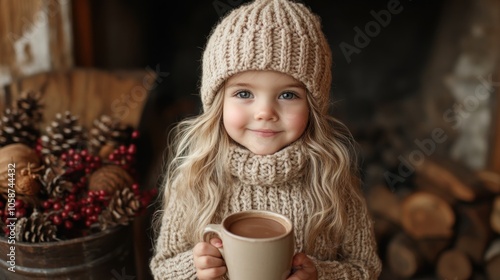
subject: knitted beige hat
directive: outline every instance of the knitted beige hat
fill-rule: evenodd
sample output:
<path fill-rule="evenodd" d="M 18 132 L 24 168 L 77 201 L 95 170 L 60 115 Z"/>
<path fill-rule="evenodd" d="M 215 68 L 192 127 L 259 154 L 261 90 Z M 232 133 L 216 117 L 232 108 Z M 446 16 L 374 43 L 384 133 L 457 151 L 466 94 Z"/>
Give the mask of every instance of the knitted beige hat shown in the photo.
<path fill-rule="evenodd" d="M 286 0 L 257 0 L 232 11 L 220 22 L 212 32 L 203 55 L 203 62 L 201 88 L 201 95 L 204 111 L 212 104 L 215 95 L 225 80 L 236 73 L 249 70 L 273 70 L 287 74 L 304 83 L 309 92 L 316 98 L 322 112 L 327 112 L 329 104 L 329 92 L 331 80 L 331 52 L 327 40 L 322 32 L 319 18 L 302 4 Z"/>

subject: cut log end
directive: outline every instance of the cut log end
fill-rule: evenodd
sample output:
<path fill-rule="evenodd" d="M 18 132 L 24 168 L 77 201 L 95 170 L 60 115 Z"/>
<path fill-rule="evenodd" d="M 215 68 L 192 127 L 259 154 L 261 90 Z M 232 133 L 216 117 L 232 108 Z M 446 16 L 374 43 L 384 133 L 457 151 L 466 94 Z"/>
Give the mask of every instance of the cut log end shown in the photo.
<path fill-rule="evenodd" d="M 424 238 L 436 238 L 443 237 L 445 238 L 453 236 L 453 232 L 452 228 L 455 222 L 455 215 L 450 205 L 438 196 L 429 193 L 421 192 L 416 192 L 405 199 L 402 204 L 402 221 L 403 227 L 408 234 L 417 239 Z"/>
<path fill-rule="evenodd" d="M 416 249 L 414 242 L 409 238 L 403 234 L 398 234 L 391 240 L 387 248 L 387 262 L 389 267 L 392 272 L 398 276 L 402 277 L 407 278 L 411 277 L 416 274 L 420 271 L 423 265 L 423 260 L 421 256 Z"/>
<path fill-rule="evenodd" d="M 452 249 L 442 253 L 438 260 L 437 267 L 437 272 L 438 276 L 442 279 L 468 279 L 472 276 L 473 270 L 472 264 L 467 255 L 459 250 Z"/>

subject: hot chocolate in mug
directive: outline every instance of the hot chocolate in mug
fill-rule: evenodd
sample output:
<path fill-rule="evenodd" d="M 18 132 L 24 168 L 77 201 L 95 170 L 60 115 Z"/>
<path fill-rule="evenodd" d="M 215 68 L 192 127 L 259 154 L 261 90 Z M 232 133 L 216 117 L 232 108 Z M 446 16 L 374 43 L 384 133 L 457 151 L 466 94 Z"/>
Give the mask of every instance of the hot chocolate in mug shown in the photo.
<path fill-rule="evenodd" d="M 231 280 L 276 280 L 285 279 L 290 275 L 292 260 L 294 253 L 294 239 L 293 226 L 290 220 L 286 217 L 280 214 L 268 211 L 256 210 L 250 210 L 231 214 L 224 219 L 221 224 L 208 224 L 204 231 L 204 238 L 207 243 L 211 233 L 216 235 L 222 240 L 223 246 L 220 250 L 226 264 L 228 275 Z"/>

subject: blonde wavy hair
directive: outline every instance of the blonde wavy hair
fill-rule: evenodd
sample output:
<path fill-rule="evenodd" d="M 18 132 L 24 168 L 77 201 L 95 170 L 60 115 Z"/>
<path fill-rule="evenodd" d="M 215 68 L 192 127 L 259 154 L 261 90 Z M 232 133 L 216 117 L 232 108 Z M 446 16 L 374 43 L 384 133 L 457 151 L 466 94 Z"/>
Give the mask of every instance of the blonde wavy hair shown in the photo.
<path fill-rule="evenodd" d="M 228 171 L 228 152 L 231 141 L 223 126 L 222 119 L 223 93 L 218 91 L 212 105 L 199 115 L 180 122 L 171 132 L 169 148 L 170 154 L 168 158 L 163 186 L 163 210 L 170 203 L 178 204 L 176 208 L 182 209 L 184 228 L 187 240 L 195 244 L 201 240 L 204 227 L 215 220 L 221 219 L 218 209 L 225 191 L 225 186 L 230 185 L 232 179 Z M 307 155 L 306 173 L 304 178 L 311 178 L 305 193 L 312 202 L 313 213 L 306 225 L 309 230 L 306 234 L 306 252 L 313 251 L 315 239 L 324 231 L 337 238 L 343 237 L 347 222 L 346 204 L 353 199 L 361 200 L 354 144 L 352 137 L 345 126 L 330 115 L 321 114 L 319 106 L 310 94 L 306 94 L 310 110 L 309 123 L 303 136 L 298 140 L 303 142 L 304 155 Z"/>

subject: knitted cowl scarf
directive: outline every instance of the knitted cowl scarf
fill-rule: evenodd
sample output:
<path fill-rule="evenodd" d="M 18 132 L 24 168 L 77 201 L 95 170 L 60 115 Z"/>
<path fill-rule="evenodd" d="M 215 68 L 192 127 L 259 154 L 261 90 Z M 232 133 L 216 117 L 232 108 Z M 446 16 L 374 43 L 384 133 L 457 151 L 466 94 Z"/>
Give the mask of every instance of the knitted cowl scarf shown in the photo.
<path fill-rule="evenodd" d="M 294 179 L 301 175 L 305 164 L 305 159 L 303 154 L 299 148 L 299 146 L 296 142 L 271 155 L 256 155 L 247 149 L 236 144 L 231 145 L 229 156 L 230 160 L 230 173 L 237 178 L 244 184 L 270 186 L 276 184 L 280 184 Z"/>

